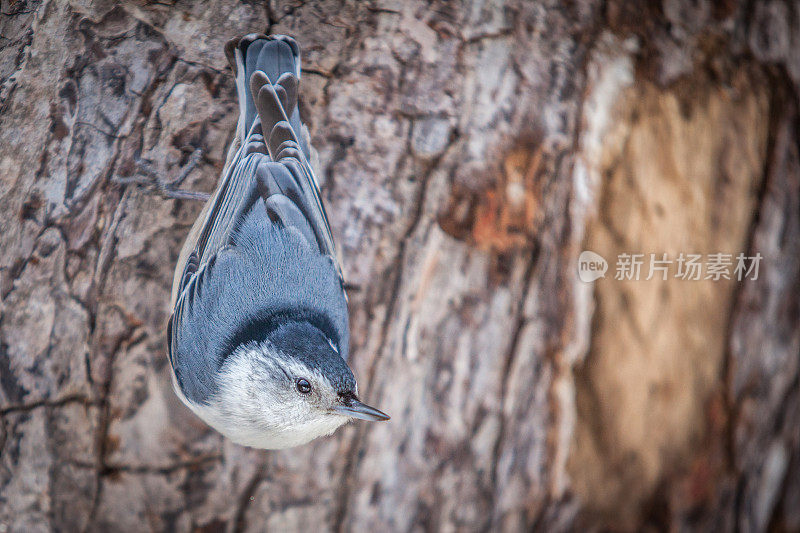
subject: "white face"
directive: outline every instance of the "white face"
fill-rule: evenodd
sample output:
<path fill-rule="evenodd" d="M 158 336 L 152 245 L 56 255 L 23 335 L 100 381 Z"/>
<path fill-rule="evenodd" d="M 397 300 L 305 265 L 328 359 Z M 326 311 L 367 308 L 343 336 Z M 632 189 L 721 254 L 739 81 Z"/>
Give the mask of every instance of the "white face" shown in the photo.
<path fill-rule="evenodd" d="M 263 349 L 253 344 L 242 348 L 228 358 L 222 368 L 219 391 L 208 406 L 188 405 L 191 409 L 207 423 L 233 441 L 241 445 L 267 449 L 283 449 L 304 444 L 318 437 L 331 434 L 351 418 L 333 410 L 340 402 L 336 391 L 327 379 L 317 371 L 309 368 L 295 359 L 276 354 L 264 358 Z"/>

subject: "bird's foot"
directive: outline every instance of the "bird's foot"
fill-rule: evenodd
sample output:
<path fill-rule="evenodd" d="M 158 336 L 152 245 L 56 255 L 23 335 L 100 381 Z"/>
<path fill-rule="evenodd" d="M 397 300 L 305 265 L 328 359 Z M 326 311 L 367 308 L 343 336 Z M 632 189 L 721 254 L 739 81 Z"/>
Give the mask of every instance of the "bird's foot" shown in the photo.
<path fill-rule="evenodd" d="M 125 185 L 131 184 L 141 186 L 150 191 L 157 193 L 166 198 L 181 200 L 197 200 L 206 201 L 210 198 L 210 194 L 197 191 L 192 191 L 179 188 L 182 183 L 197 166 L 202 158 L 202 151 L 199 147 L 192 153 L 176 178 L 172 180 L 164 180 L 151 162 L 136 155 L 135 163 L 140 172 L 129 177 L 112 177 L 113 182 Z"/>
<path fill-rule="evenodd" d="M 342 285 L 343 289 L 349 292 L 359 292 L 362 290 L 362 286 L 359 284 L 344 282 Z"/>

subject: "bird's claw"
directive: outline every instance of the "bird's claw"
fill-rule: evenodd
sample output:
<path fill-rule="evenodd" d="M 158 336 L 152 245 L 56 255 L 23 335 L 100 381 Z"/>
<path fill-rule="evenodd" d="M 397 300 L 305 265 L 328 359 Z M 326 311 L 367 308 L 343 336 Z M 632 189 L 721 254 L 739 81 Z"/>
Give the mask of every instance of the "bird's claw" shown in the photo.
<path fill-rule="evenodd" d="M 182 183 L 197 166 L 202 158 L 202 149 L 198 148 L 193 152 L 177 177 L 172 180 L 165 180 L 153 166 L 152 162 L 137 156 L 134 161 L 140 173 L 129 177 L 122 177 L 116 176 L 111 179 L 116 183 L 126 185 L 131 184 L 138 185 L 157 193 L 166 198 L 180 200 L 197 200 L 206 201 L 210 198 L 210 194 L 197 191 L 184 190 L 179 188 Z"/>

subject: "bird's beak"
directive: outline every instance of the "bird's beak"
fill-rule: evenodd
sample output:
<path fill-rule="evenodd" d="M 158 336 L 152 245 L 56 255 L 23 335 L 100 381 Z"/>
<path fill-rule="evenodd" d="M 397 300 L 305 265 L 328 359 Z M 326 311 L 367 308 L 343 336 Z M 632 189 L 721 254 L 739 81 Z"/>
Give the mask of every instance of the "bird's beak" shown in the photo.
<path fill-rule="evenodd" d="M 375 408 L 365 404 L 353 396 L 350 396 L 342 399 L 342 405 L 336 406 L 333 410 L 339 414 L 350 417 L 370 421 L 385 421 L 390 419 L 390 416 Z"/>

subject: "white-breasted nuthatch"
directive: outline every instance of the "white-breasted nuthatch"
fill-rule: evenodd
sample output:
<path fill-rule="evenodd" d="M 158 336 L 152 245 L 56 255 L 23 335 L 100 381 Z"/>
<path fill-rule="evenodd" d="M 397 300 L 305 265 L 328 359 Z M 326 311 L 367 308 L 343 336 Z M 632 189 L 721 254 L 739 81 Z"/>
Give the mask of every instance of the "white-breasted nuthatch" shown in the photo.
<path fill-rule="evenodd" d="M 173 313 L 169 319 L 167 336 L 174 388 L 182 401 L 205 422 L 236 443 L 259 448 L 276 449 L 299 445 L 331 433 L 350 419 L 386 420 L 390 417 L 358 400 L 356 380 L 346 362 L 349 346 L 347 302 L 332 235 L 309 160 L 307 132 L 301 122 L 297 102 L 300 67 L 299 46 L 289 37 L 251 34 L 229 42 L 225 50 L 235 74 L 240 108 L 239 123 L 217 188 L 193 226 L 179 256 L 172 289 Z"/>

